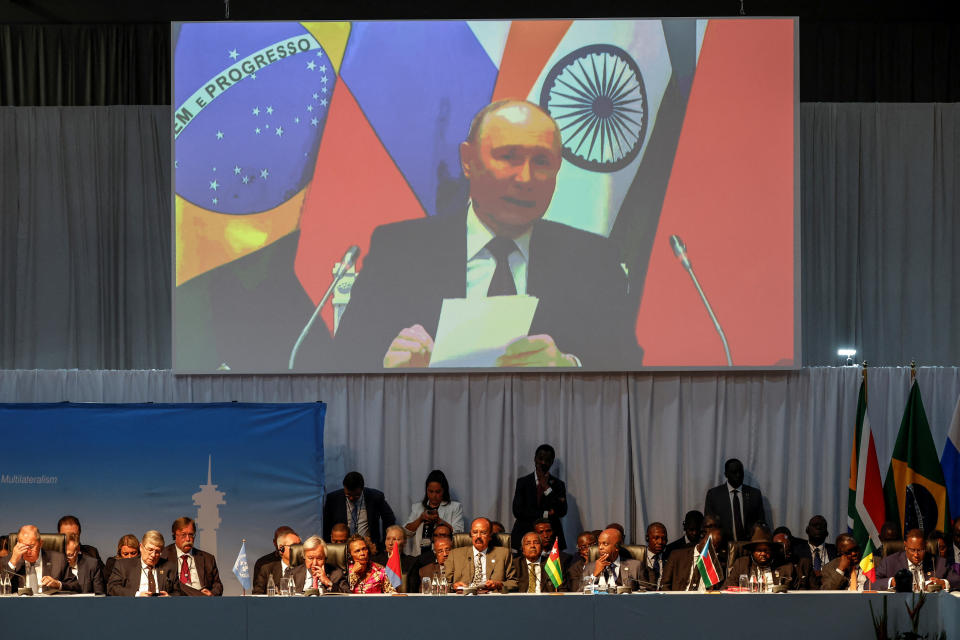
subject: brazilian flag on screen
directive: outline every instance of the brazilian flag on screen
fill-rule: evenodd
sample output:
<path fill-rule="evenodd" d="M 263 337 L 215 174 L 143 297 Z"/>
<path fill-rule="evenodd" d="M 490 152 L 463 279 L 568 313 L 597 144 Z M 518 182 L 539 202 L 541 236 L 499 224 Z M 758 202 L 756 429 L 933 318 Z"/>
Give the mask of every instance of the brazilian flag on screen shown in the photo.
<path fill-rule="evenodd" d="M 903 532 L 919 528 L 928 534 L 934 530 L 946 531 L 948 507 L 945 481 L 937 452 L 924 409 L 918 384 L 915 380 L 912 385 L 884 485 L 887 518 L 898 524 Z"/>

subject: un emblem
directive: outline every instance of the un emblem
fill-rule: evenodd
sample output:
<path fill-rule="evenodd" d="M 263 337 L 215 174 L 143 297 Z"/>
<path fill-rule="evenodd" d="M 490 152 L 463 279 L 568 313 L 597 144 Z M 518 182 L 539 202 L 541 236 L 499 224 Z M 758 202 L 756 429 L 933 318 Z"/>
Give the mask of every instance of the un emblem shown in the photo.
<path fill-rule="evenodd" d="M 540 104 L 557 121 L 562 137 L 564 158 L 578 167 L 597 172 L 614 172 L 628 165 L 638 154 L 644 141 L 648 119 L 646 91 L 639 67 L 627 52 L 613 45 L 599 44 L 580 48 L 560 59 L 549 72 L 542 86 Z"/>

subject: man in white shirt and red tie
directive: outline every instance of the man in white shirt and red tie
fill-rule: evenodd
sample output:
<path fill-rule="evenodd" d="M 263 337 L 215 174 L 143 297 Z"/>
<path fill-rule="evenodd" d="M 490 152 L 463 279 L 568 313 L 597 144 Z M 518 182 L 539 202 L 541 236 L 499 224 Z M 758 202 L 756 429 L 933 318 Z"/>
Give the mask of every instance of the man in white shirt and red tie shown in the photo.
<path fill-rule="evenodd" d="M 30 587 L 34 593 L 79 592 L 79 585 L 69 566 L 65 555 L 56 551 L 41 549 L 41 538 L 37 527 L 33 525 L 24 525 L 20 529 L 10 554 L 5 560 L 3 569 L 0 573 L 10 574 L 13 594 L 21 587 Z"/>
<path fill-rule="evenodd" d="M 164 550 L 164 557 L 176 569 L 183 595 L 196 596 L 222 596 L 223 586 L 220 579 L 215 557 L 211 554 L 194 547 L 196 532 L 196 523 L 190 517 L 181 517 L 174 521 L 172 528 L 174 543 L 167 546 Z"/>

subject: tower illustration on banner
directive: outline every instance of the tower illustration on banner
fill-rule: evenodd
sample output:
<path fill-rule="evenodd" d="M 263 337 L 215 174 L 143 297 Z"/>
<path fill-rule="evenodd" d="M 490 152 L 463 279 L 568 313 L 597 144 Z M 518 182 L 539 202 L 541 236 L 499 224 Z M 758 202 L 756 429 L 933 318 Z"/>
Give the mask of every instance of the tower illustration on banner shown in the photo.
<path fill-rule="evenodd" d="M 217 490 L 217 485 L 212 483 L 212 455 L 209 455 L 208 462 L 207 484 L 200 485 L 200 491 L 192 495 L 194 505 L 198 507 L 196 520 L 197 534 L 195 543 L 196 547 L 214 555 L 218 555 L 217 544 L 217 531 L 220 521 L 218 505 L 225 505 L 225 492 Z"/>

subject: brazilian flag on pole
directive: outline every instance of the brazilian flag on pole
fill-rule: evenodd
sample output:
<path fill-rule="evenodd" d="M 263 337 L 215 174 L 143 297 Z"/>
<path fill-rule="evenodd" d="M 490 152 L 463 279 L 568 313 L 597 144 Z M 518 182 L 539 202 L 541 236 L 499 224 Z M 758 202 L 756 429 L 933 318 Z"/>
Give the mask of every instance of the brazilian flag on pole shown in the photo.
<path fill-rule="evenodd" d="M 935 530 L 946 531 L 948 510 L 945 480 L 922 402 L 920 391 L 917 383 L 914 379 L 884 484 L 887 519 L 898 524 L 903 532 L 913 529 L 922 529 L 926 535 Z"/>

